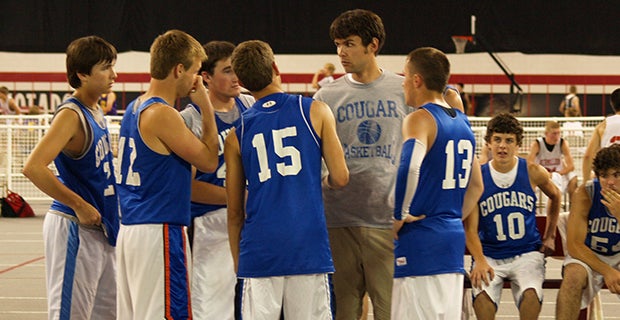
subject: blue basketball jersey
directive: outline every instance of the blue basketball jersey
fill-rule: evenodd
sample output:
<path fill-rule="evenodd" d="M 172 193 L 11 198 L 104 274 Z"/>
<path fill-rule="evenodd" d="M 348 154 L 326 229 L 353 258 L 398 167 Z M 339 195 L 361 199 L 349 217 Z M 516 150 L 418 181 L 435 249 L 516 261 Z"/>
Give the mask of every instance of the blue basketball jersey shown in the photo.
<path fill-rule="evenodd" d="M 191 167 L 189 163 L 173 153 L 167 155 L 154 152 L 142 139 L 139 128 L 140 113 L 155 103 L 167 104 L 164 100 L 158 97 L 153 97 L 143 102 L 136 100 L 129 104 L 122 120 L 119 139 L 118 156 L 120 163 L 120 170 L 116 170 L 121 213 L 121 223 L 126 225 L 137 224 L 160 224 L 164 223 L 188 226 L 190 222 L 190 203 Z M 185 128 L 162 128 L 162 130 L 179 130 Z"/>
<path fill-rule="evenodd" d="M 620 253 L 620 227 L 617 220 L 607 209 L 601 202 L 602 199 L 600 181 L 597 179 L 593 179 L 591 196 L 592 202 L 588 217 L 588 230 L 585 241 L 586 246 L 590 248 L 595 252 L 602 255 L 610 256 Z"/>
<path fill-rule="evenodd" d="M 225 178 L 226 168 L 224 158 L 224 142 L 230 131 L 233 127 L 239 124 L 240 120 L 238 118 L 231 123 L 225 121 L 219 117 L 216 112 L 215 119 L 219 134 L 218 136 L 219 142 L 219 146 L 218 155 L 219 161 L 217 170 L 212 173 L 205 173 L 198 170 L 197 169 L 195 179 L 198 180 L 222 187 L 225 187 Z M 200 216 L 218 209 L 226 207 L 226 205 L 217 205 L 192 202 L 191 205 L 192 218 Z M 239 98 L 235 98 L 235 106 L 241 115 L 247 108 Z M 196 106 L 192 105 L 197 110 L 200 114 L 200 109 Z"/>
<path fill-rule="evenodd" d="M 261 277 L 334 272 L 325 220 L 321 187 L 321 141 L 310 123 L 310 107 L 313 99 L 281 93 L 266 95 L 241 115 L 241 122 L 236 128 L 248 190 L 246 218 L 241 235 L 238 277 Z"/>
<path fill-rule="evenodd" d="M 491 175 L 490 163 L 481 166 L 484 186 L 484 191 L 479 201 L 479 237 L 482 244 L 484 255 L 496 259 L 503 259 L 529 252 L 539 250 L 542 244 L 541 237 L 536 224 L 536 195 L 530 183 L 526 159 L 518 158 L 518 171 L 514 182 L 511 186 L 504 188 L 496 185 Z"/>
<path fill-rule="evenodd" d="M 90 142 L 86 148 L 84 154 L 78 157 L 72 157 L 62 152 L 55 158 L 54 163 L 58 171 L 60 181 L 66 186 L 96 208 L 101 215 L 103 228 L 108 241 L 111 245 L 115 245 L 119 227 L 118 198 L 116 192 L 114 176 L 113 157 L 110 145 L 110 135 L 101 110 L 95 111 L 101 113 L 102 124 L 95 120 L 91 111 L 76 98 L 72 97 L 59 106 L 57 112 L 68 107 L 72 104 L 78 106 L 79 110 L 78 114 L 82 122 L 87 138 Z M 76 216 L 75 212 L 64 204 L 54 199 L 50 209 L 65 213 L 72 216 Z"/>
<path fill-rule="evenodd" d="M 396 206 L 406 208 L 411 215 L 426 215 L 425 219 L 411 223 L 405 223 L 398 234 L 399 239 L 395 241 L 395 270 L 394 277 L 420 276 L 449 273 L 464 273 L 463 258 L 465 243 L 464 229 L 461 221 L 463 198 L 469 183 L 473 158 L 475 154 L 475 139 L 467 117 L 460 111 L 429 103 L 421 107 L 432 115 L 437 126 L 437 133 L 434 143 L 422 161 L 417 188 L 410 204 L 402 204 L 403 194 L 410 187 L 406 186 L 401 190 L 396 190 Z"/>

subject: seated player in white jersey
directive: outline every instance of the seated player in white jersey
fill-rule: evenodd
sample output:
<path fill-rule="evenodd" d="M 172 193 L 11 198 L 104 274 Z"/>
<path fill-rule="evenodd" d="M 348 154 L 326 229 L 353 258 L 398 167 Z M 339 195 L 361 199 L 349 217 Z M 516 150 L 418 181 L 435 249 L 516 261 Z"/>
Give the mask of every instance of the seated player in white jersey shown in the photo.
<path fill-rule="evenodd" d="M 605 120 L 598 124 L 593 132 L 587 148 L 585 152 L 582 164 L 582 177 L 584 182 L 593 178 L 591 170 L 592 166 L 592 161 L 597 152 L 602 148 L 615 144 L 620 143 L 620 88 L 616 88 L 610 96 L 610 104 L 614 112 L 614 114 L 607 117 Z"/>
<path fill-rule="evenodd" d="M 228 226 L 230 246 L 237 276 L 240 280 L 239 297 L 240 305 L 238 311 L 243 319 L 279 319 L 282 313 L 285 319 L 320 320 L 334 319 L 330 275 L 334 270 L 322 200 L 322 182 L 326 187 L 341 188 L 348 183 L 349 175 L 340 141 L 337 136 L 334 117 L 327 104 L 305 97 L 283 93 L 279 73 L 272 50 L 266 42 L 254 40 L 241 43 L 233 50 L 232 66 L 241 83 L 256 99 L 256 103 L 242 114 L 240 121 L 226 138 L 224 151 L 226 168 L 226 193 L 228 201 Z M 322 157 L 329 173 L 323 178 L 321 172 Z"/>
<path fill-rule="evenodd" d="M 563 281 L 557 296 L 556 311 L 556 318 L 561 320 L 578 318 L 579 310 L 585 308 L 605 284 L 610 292 L 620 296 L 620 215 L 620 144 L 614 144 L 598 151 L 593 161 L 593 167 L 596 178 L 578 188 L 574 197 L 567 225 L 567 247 L 568 253 L 565 259 L 563 269 Z"/>
<path fill-rule="evenodd" d="M 545 125 L 545 132 L 544 137 L 538 137 L 532 144 L 526 160 L 537 163 L 543 166 L 547 171 L 551 173 L 552 179 L 562 194 L 567 192 L 570 197 L 577 187 L 578 181 L 577 175 L 574 171 L 574 164 L 569 145 L 567 141 L 561 137 L 561 133 L 560 124 L 555 121 L 547 121 Z"/>
<path fill-rule="evenodd" d="M 545 168 L 517 156 L 523 137 L 523 128 L 515 117 L 505 112 L 492 118 L 488 124 L 485 139 L 492 152 L 492 159 L 482 166 L 484 190 L 478 204 L 477 210 L 464 221 L 466 233 L 466 243 L 473 260 L 470 278 L 472 285 L 473 303 L 477 319 L 494 319 L 499 305 L 504 281 L 510 280 L 514 299 L 519 311 L 521 319 L 536 319 L 540 313 L 543 294 L 542 286 L 545 274 L 545 255 L 553 253 L 555 241 L 555 233 L 559 212 L 560 192 L 550 178 Z M 546 227 L 542 240 L 536 222 L 536 195 L 534 190 L 538 186 L 549 198 Z"/>

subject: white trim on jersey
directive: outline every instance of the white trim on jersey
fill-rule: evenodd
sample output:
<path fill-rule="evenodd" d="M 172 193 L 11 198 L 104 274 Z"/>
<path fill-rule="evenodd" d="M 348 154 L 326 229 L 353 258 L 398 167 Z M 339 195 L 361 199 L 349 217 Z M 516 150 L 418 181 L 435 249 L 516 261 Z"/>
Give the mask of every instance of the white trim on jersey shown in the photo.
<path fill-rule="evenodd" d="M 298 98 L 299 109 L 302 117 L 308 129 L 316 144 L 320 149 L 321 147 L 321 146 L 314 132 L 310 121 L 306 117 L 304 113 L 302 101 L 302 97 L 300 94 Z"/>

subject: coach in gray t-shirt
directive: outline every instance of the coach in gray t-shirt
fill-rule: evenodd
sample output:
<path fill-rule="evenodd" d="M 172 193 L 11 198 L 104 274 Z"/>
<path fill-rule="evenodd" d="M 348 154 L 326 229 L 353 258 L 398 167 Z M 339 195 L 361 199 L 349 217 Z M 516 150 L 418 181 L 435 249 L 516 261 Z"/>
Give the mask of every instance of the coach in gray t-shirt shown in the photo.
<path fill-rule="evenodd" d="M 404 116 L 411 110 L 405 105 L 402 86 L 403 77 L 379 68 L 375 57 L 384 43 L 385 33 L 380 17 L 370 11 L 357 9 L 345 12 L 335 19 L 330 28 L 330 35 L 336 45 L 339 58 L 347 74 L 321 88 L 315 95 L 315 99 L 326 102 L 334 113 L 338 135 L 342 143 L 350 175 L 349 185 L 339 190 L 323 189 L 325 209 L 334 263 L 336 270 L 333 278 L 336 303 L 336 319 L 349 319 L 360 316 L 363 296 L 367 291 L 373 304 L 374 319 L 390 319 L 391 297 L 394 265 L 392 223 L 391 219 L 394 206 L 394 187 L 402 142 L 401 127 Z"/>

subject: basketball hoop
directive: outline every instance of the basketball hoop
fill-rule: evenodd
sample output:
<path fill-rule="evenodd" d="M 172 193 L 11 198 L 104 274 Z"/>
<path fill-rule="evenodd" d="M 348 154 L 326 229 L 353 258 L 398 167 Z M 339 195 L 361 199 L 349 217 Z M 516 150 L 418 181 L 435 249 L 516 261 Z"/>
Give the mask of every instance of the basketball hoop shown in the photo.
<path fill-rule="evenodd" d="M 455 35 L 451 37 L 455 45 L 457 54 L 461 54 L 465 52 L 465 49 L 468 42 L 472 42 L 474 37 L 470 36 L 461 36 Z"/>

